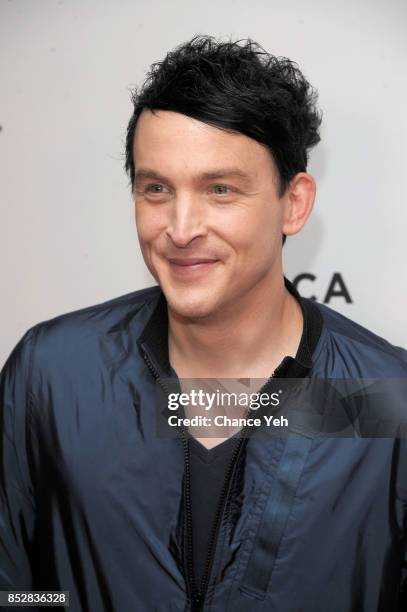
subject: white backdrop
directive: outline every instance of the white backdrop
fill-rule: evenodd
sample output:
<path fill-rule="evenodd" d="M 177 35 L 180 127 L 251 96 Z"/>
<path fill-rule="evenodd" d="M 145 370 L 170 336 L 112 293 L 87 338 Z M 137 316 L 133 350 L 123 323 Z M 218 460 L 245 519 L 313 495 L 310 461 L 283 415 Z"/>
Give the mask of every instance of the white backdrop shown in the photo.
<path fill-rule="evenodd" d="M 328 305 L 399 345 L 407 345 L 406 253 L 407 81 L 407 3 L 403 0 L 349 0 L 329 3 L 325 0 L 219 0 L 205 3 L 186 0 L 109 0 L 13 0 L 0 0 L 0 64 L 2 88 L 0 114 L 1 315 L 0 366 L 24 331 L 39 321 L 153 284 L 144 266 L 137 243 L 132 202 L 123 165 L 125 130 L 132 111 L 128 89 L 141 81 L 152 62 L 162 59 L 167 51 L 198 33 L 209 34 L 226 39 L 251 37 L 273 53 L 294 59 L 319 93 L 323 114 L 322 140 L 313 153 L 309 169 L 317 179 L 318 193 L 314 213 L 302 233 L 288 239 L 284 248 L 286 275 L 292 279 L 302 273 L 313 274 L 315 281 L 304 280 L 298 286 L 302 294 L 323 301 L 334 273 L 339 273 L 353 301 L 349 304 L 342 296 L 332 297 Z"/>

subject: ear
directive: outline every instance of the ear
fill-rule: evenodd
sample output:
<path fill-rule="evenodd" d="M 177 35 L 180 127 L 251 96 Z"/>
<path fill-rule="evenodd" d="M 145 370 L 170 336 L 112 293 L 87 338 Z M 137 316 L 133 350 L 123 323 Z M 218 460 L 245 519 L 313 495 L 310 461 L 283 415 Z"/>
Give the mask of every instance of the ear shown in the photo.
<path fill-rule="evenodd" d="M 291 180 L 286 192 L 283 197 L 284 203 L 284 211 L 283 218 L 282 233 L 286 235 L 292 235 L 298 233 L 305 224 L 312 210 L 316 194 L 316 184 L 313 176 L 305 172 L 299 172 Z"/>

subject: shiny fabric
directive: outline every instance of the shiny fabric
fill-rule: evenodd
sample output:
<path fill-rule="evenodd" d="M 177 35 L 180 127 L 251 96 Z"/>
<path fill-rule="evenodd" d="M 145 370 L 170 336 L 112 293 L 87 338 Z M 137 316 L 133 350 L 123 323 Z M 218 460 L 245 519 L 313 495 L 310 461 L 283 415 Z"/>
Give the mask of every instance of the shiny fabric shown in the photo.
<path fill-rule="evenodd" d="M 71 612 L 178 612 L 190 610 L 185 579 L 183 542 L 185 537 L 183 502 L 184 462 L 182 440 L 157 438 L 155 416 L 155 381 L 145 361 L 142 347 L 137 343 L 162 294 L 156 286 L 39 323 L 28 330 L 14 348 L 1 373 L 0 508 L 0 590 L 69 590 Z M 407 459 L 406 440 L 395 438 L 310 438 L 306 436 L 294 438 L 249 439 L 221 526 L 204 612 L 403 612 L 407 610 Z M 407 353 L 323 305 L 317 304 L 325 321 L 309 376 L 316 378 L 407 378 Z"/>

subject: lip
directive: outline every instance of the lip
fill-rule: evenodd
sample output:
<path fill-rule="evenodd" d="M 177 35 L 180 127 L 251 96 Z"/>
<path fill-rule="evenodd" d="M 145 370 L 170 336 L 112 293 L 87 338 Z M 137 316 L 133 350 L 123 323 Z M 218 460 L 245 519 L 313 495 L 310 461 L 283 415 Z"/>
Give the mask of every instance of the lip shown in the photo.
<path fill-rule="evenodd" d="M 169 258 L 168 260 L 171 272 L 176 276 L 186 278 L 194 277 L 200 274 L 205 274 L 211 271 L 211 270 L 220 260 L 209 258 L 197 258 Z"/>
<path fill-rule="evenodd" d="M 187 267 L 199 265 L 204 264 L 209 264 L 214 263 L 219 260 L 209 258 L 169 258 L 168 261 L 172 264 L 179 266 Z"/>

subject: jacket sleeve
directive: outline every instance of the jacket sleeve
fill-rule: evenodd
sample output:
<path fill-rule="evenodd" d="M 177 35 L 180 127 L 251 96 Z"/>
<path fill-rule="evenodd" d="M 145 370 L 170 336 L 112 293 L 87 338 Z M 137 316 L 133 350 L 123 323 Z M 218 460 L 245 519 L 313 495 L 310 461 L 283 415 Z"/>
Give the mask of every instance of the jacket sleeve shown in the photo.
<path fill-rule="evenodd" d="M 0 373 L 0 590 L 32 590 L 32 576 L 30 558 L 33 540 L 35 511 L 33 491 L 30 483 L 26 439 L 26 416 L 31 402 L 30 375 L 34 340 L 36 327 L 32 327 L 22 337 L 12 351 Z"/>

